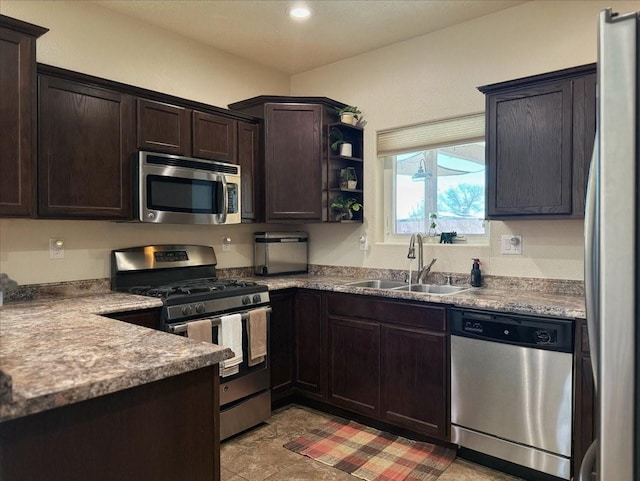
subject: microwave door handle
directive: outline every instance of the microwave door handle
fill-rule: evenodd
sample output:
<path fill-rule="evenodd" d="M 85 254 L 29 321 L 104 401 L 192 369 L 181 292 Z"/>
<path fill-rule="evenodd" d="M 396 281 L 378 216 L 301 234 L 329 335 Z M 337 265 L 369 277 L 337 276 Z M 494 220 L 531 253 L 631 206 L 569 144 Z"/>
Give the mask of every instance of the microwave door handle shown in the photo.
<path fill-rule="evenodd" d="M 223 212 L 221 215 L 221 219 L 220 223 L 226 223 L 227 218 L 228 206 L 228 187 L 226 179 L 224 175 L 220 175 L 219 177 L 221 180 L 223 187 Z"/>

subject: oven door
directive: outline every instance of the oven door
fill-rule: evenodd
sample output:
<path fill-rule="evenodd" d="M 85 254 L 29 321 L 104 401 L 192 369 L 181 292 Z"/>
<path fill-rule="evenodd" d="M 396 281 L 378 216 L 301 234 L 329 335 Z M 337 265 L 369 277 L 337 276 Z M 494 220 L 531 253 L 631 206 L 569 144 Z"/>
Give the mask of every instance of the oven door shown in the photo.
<path fill-rule="evenodd" d="M 185 224 L 225 224 L 240 223 L 240 167 L 236 165 L 177 156 L 144 152 L 140 152 L 138 166 L 138 220 L 143 222 Z"/>
<path fill-rule="evenodd" d="M 243 356 L 237 373 L 227 376 L 220 376 L 220 439 L 223 440 L 267 420 L 271 415 L 270 368 L 269 351 L 262 362 L 250 366 L 248 360 L 249 337 L 247 327 L 252 309 L 238 312 L 241 316 L 242 328 L 242 346 Z M 212 325 L 212 342 L 219 344 L 219 327 L 223 316 L 209 318 Z M 186 336 L 187 322 L 166 325 L 167 331 Z M 271 307 L 262 306 L 266 311 L 267 321 L 266 342 L 269 346 Z"/>

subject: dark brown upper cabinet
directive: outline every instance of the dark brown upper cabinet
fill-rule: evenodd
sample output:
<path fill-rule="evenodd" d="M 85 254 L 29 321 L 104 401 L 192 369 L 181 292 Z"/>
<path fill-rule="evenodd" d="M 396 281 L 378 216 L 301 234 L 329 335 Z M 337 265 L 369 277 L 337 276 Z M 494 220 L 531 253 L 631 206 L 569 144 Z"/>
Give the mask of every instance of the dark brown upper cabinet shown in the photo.
<path fill-rule="evenodd" d="M 191 155 L 191 132 L 190 111 L 182 107 L 144 99 L 137 99 L 137 147 L 142 150 L 160 151 L 164 153 L 187 156 Z"/>
<path fill-rule="evenodd" d="M 232 119 L 208 113 L 192 111 L 192 131 L 193 135 L 192 148 L 192 156 L 201 158 L 237 163 L 237 121 Z"/>
<path fill-rule="evenodd" d="M 294 97 L 260 96 L 229 105 L 230 109 L 242 112 L 262 119 L 261 134 L 261 158 L 263 165 L 258 175 L 263 175 L 264 194 L 254 201 L 265 205 L 264 215 L 258 220 L 270 223 L 292 223 L 325 222 L 333 219 L 329 208 L 330 200 L 329 177 L 335 180 L 337 173 L 329 168 L 329 145 L 328 140 L 329 126 L 337 121 L 336 108 L 346 105 L 324 97 Z"/>
<path fill-rule="evenodd" d="M 137 103 L 137 145 L 139 149 L 226 162 L 237 163 L 237 120 L 232 118 L 147 99 L 138 98 Z"/>
<path fill-rule="evenodd" d="M 478 89 L 486 95 L 487 219 L 523 218 L 560 218 L 583 217 L 587 174 L 592 152 L 595 135 L 595 64 L 583 66 L 485 86 Z"/>
<path fill-rule="evenodd" d="M 264 217 L 264 211 L 263 204 L 258 201 L 263 195 L 264 188 L 262 183 L 263 175 L 261 173 L 262 164 L 260 163 L 259 146 L 259 128 L 257 124 L 243 121 L 237 121 L 237 162 L 241 168 L 241 216 L 243 222 L 255 222 Z"/>
<path fill-rule="evenodd" d="M 36 39 L 48 31 L 48 29 L 0 15 L 0 121 L 2 132 L 0 136 L 0 216 L 28 217 L 35 215 L 35 183 L 37 150 L 36 119 L 37 105 L 36 84 Z"/>
<path fill-rule="evenodd" d="M 130 219 L 132 215 L 132 161 L 135 150 L 134 133 L 134 102 L 131 96 L 106 88 L 82 82 L 40 74 L 38 78 L 39 84 L 39 145 L 38 178 L 38 216 L 52 218 L 103 219 Z"/>

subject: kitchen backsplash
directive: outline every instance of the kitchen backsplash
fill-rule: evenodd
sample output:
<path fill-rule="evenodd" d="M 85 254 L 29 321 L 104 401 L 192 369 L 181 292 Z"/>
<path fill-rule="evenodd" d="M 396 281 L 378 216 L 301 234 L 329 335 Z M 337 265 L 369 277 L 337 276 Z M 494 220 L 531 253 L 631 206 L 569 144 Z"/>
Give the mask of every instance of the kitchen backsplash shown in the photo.
<path fill-rule="evenodd" d="M 56 297 L 66 297 L 96 294 L 110 290 L 110 279 L 94 279 L 55 283 L 24 285 L 5 293 L 4 302 L 13 302 L 26 301 Z M 482 276 L 482 286 L 487 288 L 511 290 L 524 290 L 528 292 L 538 292 L 550 294 L 584 296 L 584 285 L 583 281 L 516 277 L 494 276 Z M 360 279 L 386 279 L 405 280 L 406 270 L 380 269 L 315 265 L 309 265 L 309 276 L 342 277 Z M 469 283 L 469 276 L 458 273 L 450 273 L 434 272 L 429 276 L 428 283 L 442 284 L 446 283 L 446 276 L 451 275 L 453 285 L 465 285 Z M 220 278 L 243 278 L 254 277 L 254 267 L 218 269 L 217 273 Z"/>

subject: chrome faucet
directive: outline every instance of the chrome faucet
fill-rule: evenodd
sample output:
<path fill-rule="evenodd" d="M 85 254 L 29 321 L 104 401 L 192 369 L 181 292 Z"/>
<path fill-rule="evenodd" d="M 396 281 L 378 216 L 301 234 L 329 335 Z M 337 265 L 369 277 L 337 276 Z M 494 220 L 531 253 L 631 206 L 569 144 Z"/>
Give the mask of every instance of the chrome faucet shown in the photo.
<path fill-rule="evenodd" d="M 424 280 L 429 273 L 431 268 L 437 259 L 434 257 L 428 266 L 424 267 L 423 252 L 423 238 L 422 234 L 418 233 L 413 233 L 410 239 L 409 248 L 407 258 L 411 259 L 415 259 L 415 247 L 416 239 L 418 242 L 418 260 L 417 283 L 422 284 Z M 411 279 L 409 277 L 409 283 L 411 283 Z"/>
<path fill-rule="evenodd" d="M 435 258 L 433 258 L 430 263 L 421 270 L 418 271 L 418 283 L 420 284 L 425 281 L 430 272 L 431 268 L 435 263 L 438 260 Z"/>

